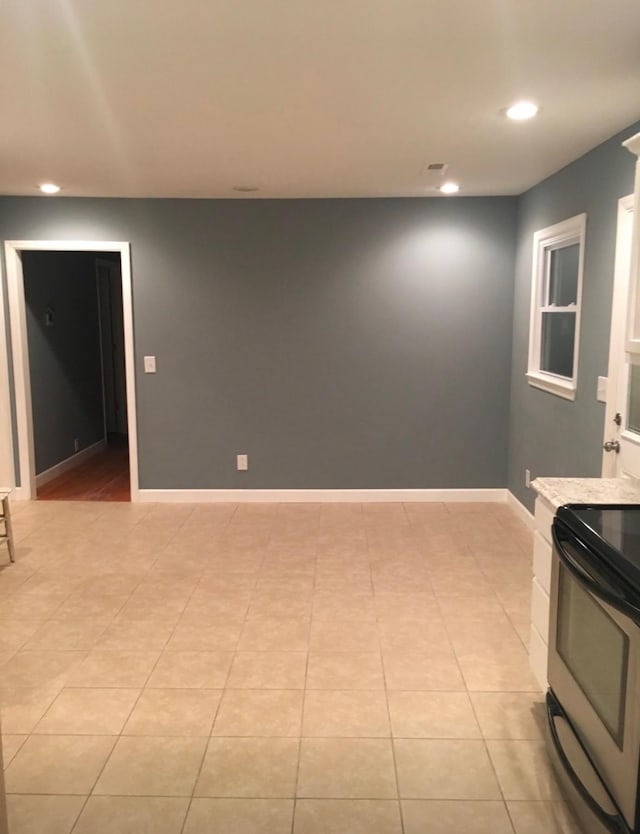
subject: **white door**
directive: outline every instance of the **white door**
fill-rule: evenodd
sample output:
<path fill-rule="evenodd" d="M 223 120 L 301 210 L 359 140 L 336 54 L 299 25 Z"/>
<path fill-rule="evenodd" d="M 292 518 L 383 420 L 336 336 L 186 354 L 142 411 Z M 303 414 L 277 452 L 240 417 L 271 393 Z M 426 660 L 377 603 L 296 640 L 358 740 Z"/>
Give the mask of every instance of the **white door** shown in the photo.
<path fill-rule="evenodd" d="M 619 200 L 615 264 L 614 291 L 613 297 L 607 395 L 603 444 L 602 477 L 640 477 L 640 363 L 640 357 L 625 352 L 627 320 L 630 300 L 630 284 L 633 217 L 633 195 Z"/>

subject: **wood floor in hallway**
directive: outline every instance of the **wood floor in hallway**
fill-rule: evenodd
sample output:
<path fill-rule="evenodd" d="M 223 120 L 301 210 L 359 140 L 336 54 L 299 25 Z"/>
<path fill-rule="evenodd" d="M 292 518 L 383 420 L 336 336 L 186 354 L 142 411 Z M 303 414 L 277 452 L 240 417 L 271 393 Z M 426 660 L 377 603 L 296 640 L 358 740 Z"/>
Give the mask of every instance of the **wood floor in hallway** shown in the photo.
<path fill-rule="evenodd" d="M 126 446 L 108 447 L 104 452 L 94 456 L 84 463 L 37 489 L 37 500 L 92 501 L 112 501 L 127 502 L 131 501 L 128 450 Z"/>

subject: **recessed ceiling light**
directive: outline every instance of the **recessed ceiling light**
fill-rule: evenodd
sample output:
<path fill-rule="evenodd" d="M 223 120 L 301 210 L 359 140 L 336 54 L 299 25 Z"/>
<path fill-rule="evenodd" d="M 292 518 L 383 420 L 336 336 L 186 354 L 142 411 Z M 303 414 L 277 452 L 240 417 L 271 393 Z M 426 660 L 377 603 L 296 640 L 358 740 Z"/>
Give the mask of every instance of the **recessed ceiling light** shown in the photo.
<path fill-rule="evenodd" d="M 459 184 L 451 181 L 450 181 L 443 184 L 439 189 L 442 193 L 447 194 L 453 194 L 458 192 L 460 188 Z"/>
<path fill-rule="evenodd" d="M 537 114 L 539 109 L 537 105 L 530 101 L 520 101 L 515 103 L 506 110 L 506 114 L 509 119 L 517 121 L 527 120 L 533 117 Z"/>
<path fill-rule="evenodd" d="M 53 183 L 44 183 L 39 186 L 41 193 L 50 195 L 58 193 L 61 187 Z"/>

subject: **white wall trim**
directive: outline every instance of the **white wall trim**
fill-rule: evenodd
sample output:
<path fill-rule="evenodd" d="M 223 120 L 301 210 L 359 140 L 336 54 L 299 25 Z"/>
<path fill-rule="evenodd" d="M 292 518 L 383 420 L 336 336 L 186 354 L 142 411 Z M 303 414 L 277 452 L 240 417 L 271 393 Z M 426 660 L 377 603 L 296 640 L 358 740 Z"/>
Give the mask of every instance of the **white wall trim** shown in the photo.
<path fill-rule="evenodd" d="M 2 275 L 2 266 L 0 262 L 0 435 L 0 482 L 8 487 L 14 486 L 16 482 L 13 440 L 12 409 L 9 381 L 9 360 L 7 346 L 7 335 L 5 331 L 5 324 L 7 320 Z M 16 497 L 12 494 L 12 499 Z"/>
<path fill-rule="evenodd" d="M 139 498 L 141 502 L 174 503 L 191 503 L 312 502 L 484 502 L 491 503 L 507 501 L 507 491 L 503 489 L 360 489 L 218 489 L 139 489 Z"/>
<path fill-rule="evenodd" d="M 20 501 L 27 500 L 30 498 L 26 493 L 25 489 L 22 487 L 13 487 L 11 493 L 10 500 L 15 501 Z"/>
<path fill-rule="evenodd" d="M 20 477 L 20 497 L 35 498 L 35 455 L 34 448 L 31 392 L 23 275 L 20 249 L 5 242 L 5 257 L 9 306 L 9 313 L 13 367 L 17 437 L 19 462 L 18 466 Z"/>
<path fill-rule="evenodd" d="M 130 253 L 130 243 L 114 241 L 34 240 L 28 241 L 5 241 L 5 252 L 15 391 L 15 401 L 19 456 L 20 488 L 13 492 L 17 500 L 35 499 L 36 490 L 35 457 L 33 439 L 33 422 L 23 278 L 21 252 L 26 251 L 57 251 L 116 252 L 120 254 L 123 304 L 126 388 L 127 392 L 128 430 L 131 497 L 132 502 L 139 500 L 134 338 Z M 4 338 L 4 320 L 0 324 L 0 339 Z"/>
<path fill-rule="evenodd" d="M 76 453 L 36 475 L 35 481 L 37 487 L 43 486 L 66 472 L 71 470 L 82 464 L 87 460 L 105 450 L 106 446 L 106 441 L 102 439 L 95 443 Z"/>
<path fill-rule="evenodd" d="M 640 134 L 637 134 L 622 143 L 629 151 L 637 156 L 635 167 L 634 188 L 633 228 L 632 232 L 631 261 L 629 275 L 629 292 L 627 302 L 626 341 L 625 349 L 627 353 L 637 356 L 640 352 L 640 226 Z"/>
<path fill-rule="evenodd" d="M 529 385 L 536 388 L 561 397 L 568 400 L 574 401 L 576 397 L 576 385 L 573 383 L 568 383 L 563 381 L 559 378 L 554 379 L 550 374 L 545 375 L 538 372 L 527 372 L 526 375 Z"/>
<path fill-rule="evenodd" d="M 618 199 L 613 291 L 607 378 L 607 392 L 603 430 L 603 443 L 612 439 L 618 439 L 619 429 L 613 421 L 617 410 L 619 401 L 626 393 L 626 364 L 624 354 L 629 293 L 629 286 L 633 223 L 634 194 Z M 610 452 L 602 451 L 602 478 L 617 477 L 617 456 Z"/>
<path fill-rule="evenodd" d="M 586 224 L 587 215 L 583 213 L 535 232 L 533 238 L 533 259 L 532 270 L 528 365 L 526 377 L 531 386 L 570 400 L 575 400 L 578 372 L 580 340 L 581 310 Z M 541 368 L 541 352 L 543 315 L 551 310 L 568 312 L 575 315 L 575 323 L 572 374 L 570 378 L 560 377 Z M 575 304 L 562 308 L 551 305 L 548 296 L 548 285 L 549 265 L 547 256 L 550 252 L 574 244 L 579 244 L 579 258 Z"/>
<path fill-rule="evenodd" d="M 535 521 L 534 516 L 515 496 L 511 491 L 507 491 L 506 500 L 508 505 L 525 524 L 529 529 L 534 530 L 535 528 Z"/>

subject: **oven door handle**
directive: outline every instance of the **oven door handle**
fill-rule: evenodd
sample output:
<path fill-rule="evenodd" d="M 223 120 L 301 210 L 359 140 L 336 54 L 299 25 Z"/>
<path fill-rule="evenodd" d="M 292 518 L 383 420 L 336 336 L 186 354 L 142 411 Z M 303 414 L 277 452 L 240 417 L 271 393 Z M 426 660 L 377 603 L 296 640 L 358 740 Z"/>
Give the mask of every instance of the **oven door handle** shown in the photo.
<path fill-rule="evenodd" d="M 577 792 L 600 822 L 613 834 L 630 834 L 630 830 L 625 821 L 617 811 L 617 807 L 610 793 L 598 775 L 591 759 L 573 728 L 567 716 L 551 691 L 547 691 L 546 704 L 548 728 L 553 747 L 566 774 Z M 608 813 L 592 795 L 585 785 L 576 771 L 562 745 L 558 732 L 556 721 L 563 721 L 576 743 L 576 751 L 583 756 L 585 761 L 601 789 L 603 802 L 608 805 L 613 813 Z"/>
<path fill-rule="evenodd" d="M 552 530 L 552 536 L 555 548 L 562 563 L 581 584 L 597 598 L 602 600 L 629 617 L 636 623 L 640 625 L 640 609 L 628 599 L 622 587 L 614 587 L 614 580 L 601 576 L 588 562 L 588 556 L 582 561 L 564 547 L 564 541 L 561 537 L 557 528 L 557 522 L 553 521 Z M 580 542 L 572 538 L 571 545 L 578 555 L 582 549 L 588 553 Z"/>

